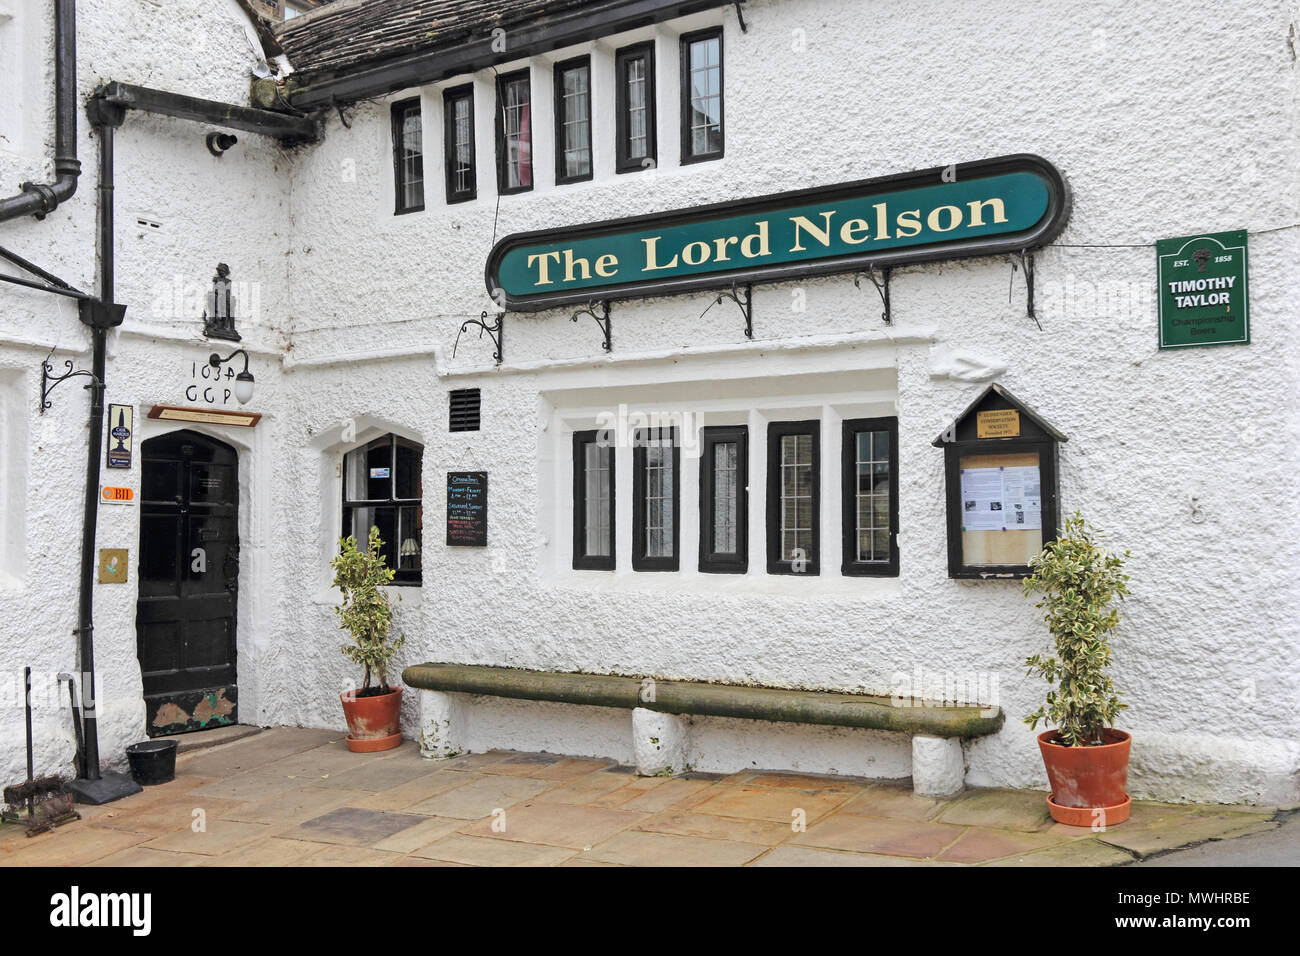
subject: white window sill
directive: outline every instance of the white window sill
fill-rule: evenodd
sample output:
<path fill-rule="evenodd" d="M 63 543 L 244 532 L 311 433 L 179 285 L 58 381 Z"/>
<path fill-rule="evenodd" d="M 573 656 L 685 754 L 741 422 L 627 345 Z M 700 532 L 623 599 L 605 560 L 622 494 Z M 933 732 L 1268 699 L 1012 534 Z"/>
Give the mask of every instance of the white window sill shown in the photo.
<path fill-rule="evenodd" d="M 752 570 L 744 574 L 709 574 L 693 572 L 576 571 L 568 570 L 542 577 L 543 586 L 603 593 L 649 593 L 679 595 L 694 594 L 721 597 L 740 596 L 785 599 L 823 599 L 827 598 L 886 599 L 901 595 L 898 577 L 841 576 L 837 567 L 818 576 L 778 575 Z"/>

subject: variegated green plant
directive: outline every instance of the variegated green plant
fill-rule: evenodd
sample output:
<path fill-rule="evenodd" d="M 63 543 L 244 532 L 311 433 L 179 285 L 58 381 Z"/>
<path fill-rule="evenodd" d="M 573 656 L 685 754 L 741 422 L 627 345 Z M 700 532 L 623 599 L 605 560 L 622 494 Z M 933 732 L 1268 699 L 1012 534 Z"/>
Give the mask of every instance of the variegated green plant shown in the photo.
<path fill-rule="evenodd" d="M 390 688 L 386 680 L 386 670 L 392 658 L 404 642 L 404 635 L 390 637 L 393 614 L 387 593 L 382 589 L 394 578 L 394 571 L 387 567 L 382 551 L 383 544 L 377 527 L 371 526 L 366 549 L 358 549 L 355 537 L 349 536 L 340 539 L 340 551 L 330 563 L 334 574 L 333 585 L 341 591 L 342 601 L 334 610 L 339 618 L 341 628 L 351 635 L 353 643 L 340 647 L 345 656 L 365 669 L 364 691 L 371 687 L 372 674 L 377 677 L 378 693 L 388 693 Z"/>
<path fill-rule="evenodd" d="M 1128 706 L 1120 702 L 1106 670 L 1111 662 L 1111 639 L 1119 624 L 1119 612 L 1112 602 L 1129 594 L 1123 566 L 1131 554 L 1115 555 L 1096 544 L 1094 531 L 1077 512 L 1066 520 L 1064 531 L 1029 562 L 1033 574 L 1024 580 L 1024 594 L 1041 593 L 1044 598 L 1034 606 L 1041 609 L 1055 645 L 1054 656 L 1033 655 L 1025 660 L 1029 675 L 1037 674 L 1056 686 L 1046 694 L 1045 705 L 1023 719 L 1035 729 L 1040 721 L 1060 729 L 1055 741 L 1071 747 L 1106 744 L 1105 728 L 1113 726 L 1117 713 Z"/>

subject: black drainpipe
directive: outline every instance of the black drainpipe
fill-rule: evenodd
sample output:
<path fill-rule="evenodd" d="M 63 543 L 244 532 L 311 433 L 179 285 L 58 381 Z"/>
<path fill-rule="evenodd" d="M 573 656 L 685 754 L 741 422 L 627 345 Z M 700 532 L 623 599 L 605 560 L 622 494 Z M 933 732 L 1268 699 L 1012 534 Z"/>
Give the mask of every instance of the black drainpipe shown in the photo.
<path fill-rule="evenodd" d="M 75 0 L 55 0 L 55 113 L 56 135 L 54 162 L 55 180 L 51 183 L 26 182 L 21 185 L 22 193 L 0 200 L 0 222 L 33 213 L 40 220 L 75 193 L 81 166 L 77 156 L 76 79 L 76 33 Z"/>
<path fill-rule="evenodd" d="M 123 110 L 92 99 L 88 110 L 98 141 L 98 180 L 97 227 L 99 298 L 79 301 L 81 321 L 92 330 L 92 375 L 82 537 L 77 636 L 82 695 L 83 745 L 81 775 L 68 786 L 80 803 L 102 804 L 140 791 L 140 786 L 127 776 L 114 772 L 101 773 L 97 729 L 97 691 L 94 672 L 93 601 L 97 561 L 95 553 L 103 436 L 107 330 L 122 323 L 126 306 L 112 304 L 115 290 L 114 237 L 114 130 L 123 120 Z"/>

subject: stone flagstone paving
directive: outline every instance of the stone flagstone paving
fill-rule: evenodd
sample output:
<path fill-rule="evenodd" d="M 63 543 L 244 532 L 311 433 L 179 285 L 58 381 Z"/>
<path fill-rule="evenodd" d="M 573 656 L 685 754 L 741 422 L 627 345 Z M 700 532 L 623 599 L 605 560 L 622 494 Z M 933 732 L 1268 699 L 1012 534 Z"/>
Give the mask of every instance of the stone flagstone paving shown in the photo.
<path fill-rule="evenodd" d="M 211 866 L 485 865 L 490 866 L 948 866 L 1119 865 L 1185 846 L 1277 828 L 1276 809 L 1134 802 L 1131 820 L 1104 832 L 1060 826 L 1049 819 L 1042 792 L 973 789 L 949 801 L 915 797 L 907 781 L 879 781 L 764 771 L 643 778 L 609 760 L 507 752 L 467 755 L 443 761 L 422 760 L 413 742 L 382 754 L 351 754 L 338 731 L 278 728 L 179 756 L 176 780 L 103 807 L 79 807 L 84 819 L 31 839 L 17 825 L 0 825 L 0 866 Z"/>

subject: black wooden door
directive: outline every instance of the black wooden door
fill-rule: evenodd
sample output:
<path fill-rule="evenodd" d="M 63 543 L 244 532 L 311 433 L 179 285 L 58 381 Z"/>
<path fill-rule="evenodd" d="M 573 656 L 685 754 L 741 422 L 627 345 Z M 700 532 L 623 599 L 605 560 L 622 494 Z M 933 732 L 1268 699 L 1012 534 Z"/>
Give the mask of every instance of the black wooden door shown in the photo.
<path fill-rule="evenodd" d="M 176 734 L 237 722 L 236 616 L 239 557 L 237 452 L 230 446 L 192 431 L 180 431 L 145 441 L 141 447 L 142 473 L 139 590 L 137 609 L 137 639 L 146 708 L 146 729 L 149 736 Z"/>

